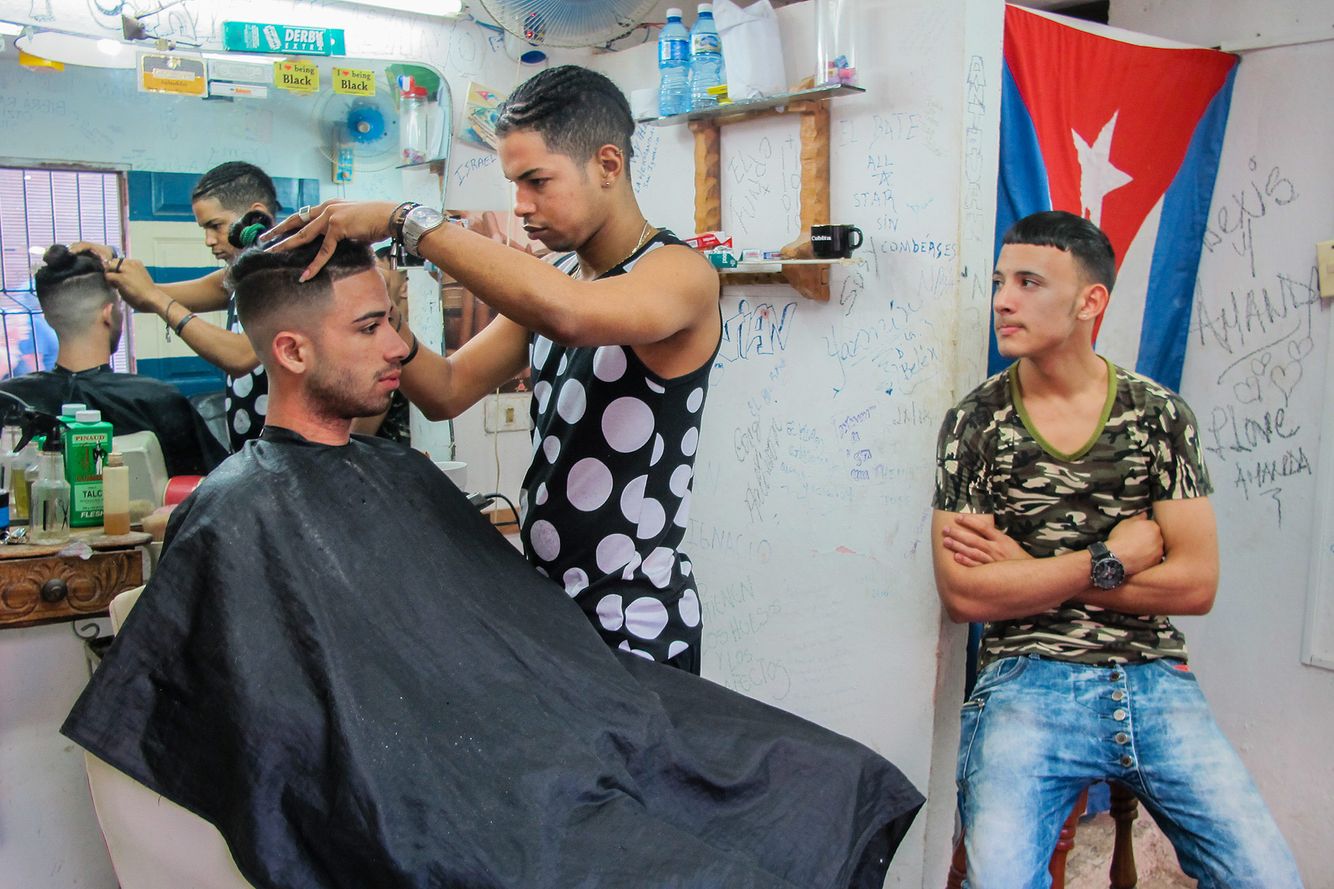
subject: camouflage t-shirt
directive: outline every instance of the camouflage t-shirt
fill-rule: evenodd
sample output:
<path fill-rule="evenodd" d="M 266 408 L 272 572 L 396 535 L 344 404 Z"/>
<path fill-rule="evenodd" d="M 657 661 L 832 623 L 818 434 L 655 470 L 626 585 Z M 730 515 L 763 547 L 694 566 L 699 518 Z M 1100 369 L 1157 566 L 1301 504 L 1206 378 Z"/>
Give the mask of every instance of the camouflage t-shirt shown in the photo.
<path fill-rule="evenodd" d="M 1179 396 L 1147 378 L 1108 364 L 1109 386 L 1099 431 L 1075 454 L 1060 454 L 1033 430 L 1018 389 L 1017 364 L 987 380 L 947 413 L 939 434 L 934 508 L 945 511 L 994 515 L 997 527 L 1038 558 L 1084 550 L 1095 541 L 1104 541 L 1119 520 L 1150 509 L 1155 501 L 1206 496 L 1213 490 L 1204 464 L 1194 414 Z M 1029 654 L 1082 663 L 1103 664 L 1186 657 L 1185 639 L 1166 616 L 1125 614 L 1088 605 L 1069 603 L 1031 617 L 987 623 L 982 646 L 982 663 L 1002 657 Z"/>

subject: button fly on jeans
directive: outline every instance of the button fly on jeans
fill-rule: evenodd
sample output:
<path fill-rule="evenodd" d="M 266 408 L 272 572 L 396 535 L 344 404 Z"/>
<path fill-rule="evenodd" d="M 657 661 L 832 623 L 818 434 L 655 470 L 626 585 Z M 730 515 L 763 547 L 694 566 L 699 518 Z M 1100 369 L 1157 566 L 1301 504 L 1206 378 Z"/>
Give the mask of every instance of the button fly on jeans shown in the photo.
<path fill-rule="evenodd" d="M 1117 721 L 1124 721 L 1127 716 L 1127 711 L 1123 709 L 1119 708 L 1113 712 L 1113 718 Z"/>
<path fill-rule="evenodd" d="M 1116 689 L 1111 695 L 1111 699 L 1115 702 L 1121 702 L 1126 696 L 1125 690 L 1120 689 Z"/>
<path fill-rule="evenodd" d="M 1132 756 L 1128 755 L 1123 755 L 1120 760 L 1121 765 L 1125 767 L 1129 767 L 1134 764 L 1134 760 Z"/>
<path fill-rule="evenodd" d="M 1124 732 L 1119 732 L 1114 735 L 1114 741 L 1121 746 L 1129 742 L 1129 736 Z"/>
<path fill-rule="evenodd" d="M 1119 671 L 1113 671 L 1108 678 L 1112 681 L 1119 681 L 1122 677 L 1122 673 Z"/>

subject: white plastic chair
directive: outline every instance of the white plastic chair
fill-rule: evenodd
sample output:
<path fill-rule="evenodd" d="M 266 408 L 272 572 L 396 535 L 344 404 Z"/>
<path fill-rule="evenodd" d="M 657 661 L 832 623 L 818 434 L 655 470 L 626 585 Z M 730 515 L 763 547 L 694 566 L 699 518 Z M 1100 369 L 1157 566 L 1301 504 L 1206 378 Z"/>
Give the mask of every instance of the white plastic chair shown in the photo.
<path fill-rule="evenodd" d="M 85 752 L 86 767 L 95 809 L 121 889 L 255 889 L 238 871 L 222 835 L 211 823 L 168 800 L 92 754 Z M 113 632 L 117 632 L 144 588 L 140 586 L 117 595 L 109 605 Z"/>

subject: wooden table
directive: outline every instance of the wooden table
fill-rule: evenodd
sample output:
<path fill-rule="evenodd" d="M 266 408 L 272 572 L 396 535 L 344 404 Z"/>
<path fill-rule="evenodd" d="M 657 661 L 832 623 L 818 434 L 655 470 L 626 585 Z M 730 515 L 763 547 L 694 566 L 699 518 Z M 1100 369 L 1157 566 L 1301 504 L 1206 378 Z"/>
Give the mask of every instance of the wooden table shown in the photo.
<path fill-rule="evenodd" d="M 105 615 L 111 599 L 122 591 L 143 584 L 145 575 L 146 545 L 152 539 L 148 533 L 138 532 L 113 537 L 105 535 L 100 527 L 74 530 L 72 542 L 59 546 L 26 544 L 0 545 L 0 628 L 19 627 Z M 87 543 L 93 552 L 86 559 L 75 553 L 60 554 L 78 540 Z"/>

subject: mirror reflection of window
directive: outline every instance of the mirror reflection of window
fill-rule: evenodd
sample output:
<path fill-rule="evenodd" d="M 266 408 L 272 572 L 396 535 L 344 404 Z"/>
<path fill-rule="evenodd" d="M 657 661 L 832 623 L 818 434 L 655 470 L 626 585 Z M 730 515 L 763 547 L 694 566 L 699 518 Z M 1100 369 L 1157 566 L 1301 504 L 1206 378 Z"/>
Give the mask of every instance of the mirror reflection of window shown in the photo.
<path fill-rule="evenodd" d="M 47 167 L 0 167 L 0 330 L 3 334 L 3 347 L 0 351 L 0 377 L 4 379 L 54 367 L 58 347 L 54 332 L 45 322 L 34 290 L 33 275 L 41 265 L 43 252 L 54 243 L 69 244 L 80 240 L 113 245 L 124 250 L 124 191 L 120 172 Z M 131 327 L 128 313 L 119 349 L 111 361 L 114 371 L 131 370 Z"/>

